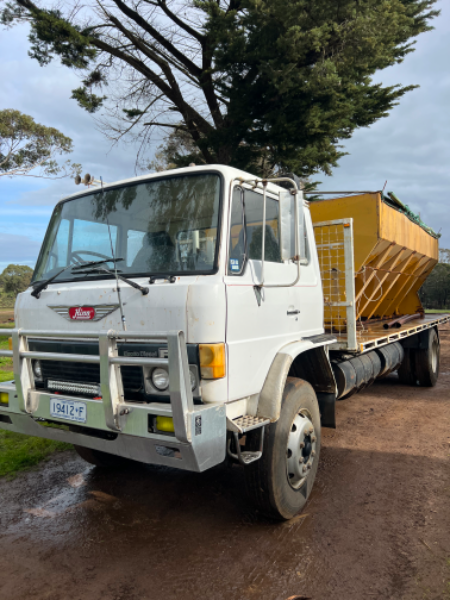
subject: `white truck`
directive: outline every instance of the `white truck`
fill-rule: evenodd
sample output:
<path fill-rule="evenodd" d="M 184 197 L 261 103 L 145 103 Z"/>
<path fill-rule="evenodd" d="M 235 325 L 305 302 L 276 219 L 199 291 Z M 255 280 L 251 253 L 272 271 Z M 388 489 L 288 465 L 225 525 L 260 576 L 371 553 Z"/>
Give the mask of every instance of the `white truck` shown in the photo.
<path fill-rule="evenodd" d="M 371 333 L 358 322 L 353 253 L 353 219 L 349 218 L 317 223 L 321 237 L 317 244 L 309 206 L 294 176 L 265 181 L 231 167 L 210 165 L 186 168 L 138 177 L 76 193 L 56 204 L 29 289 L 17 297 L 10 349 L 0 354 L 14 358 L 14 381 L 0 384 L 0 427 L 10 431 L 72 443 L 83 458 L 98 466 L 111 466 L 125 459 L 201 472 L 223 462 L 227 456 L 244 466 L 249 492 L 260 511 L 278 519 L 290 519 L 302 509 L 312 489 L 320 455 L 321 426 L 335 427 L 335 402 L 397 368 L 411 384 L 435 385 L 439 368 L 438 324 L 449 318 L 414 316 L 396 328 L 380 329 Z M 342 274 L 343 297 L 331 298 Z M 410 377 L 412 363 L 418 365 L 417 377 Z M 336 232 L 324 241 L 324 228 Z M 11 335 L 11 330 L 0 330 L 0 335 Z"/>

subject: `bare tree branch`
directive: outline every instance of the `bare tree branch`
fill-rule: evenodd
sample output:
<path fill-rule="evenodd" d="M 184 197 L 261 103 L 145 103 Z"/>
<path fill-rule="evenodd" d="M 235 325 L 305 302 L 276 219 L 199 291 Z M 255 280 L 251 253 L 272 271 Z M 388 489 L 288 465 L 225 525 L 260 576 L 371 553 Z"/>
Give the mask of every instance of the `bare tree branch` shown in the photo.
<path fill-rule="evenodd" d="M 183 64 L 189 73 L 197 77 L 201 76 L 201 69 L 184 54 L 177 49 L 174 45 L 140 15 L 129 7 L 121 0 L 113 0 L 120 10 L 129 17 L 143 29 L 148 33 L 169 52 L 182 64 Z"/>

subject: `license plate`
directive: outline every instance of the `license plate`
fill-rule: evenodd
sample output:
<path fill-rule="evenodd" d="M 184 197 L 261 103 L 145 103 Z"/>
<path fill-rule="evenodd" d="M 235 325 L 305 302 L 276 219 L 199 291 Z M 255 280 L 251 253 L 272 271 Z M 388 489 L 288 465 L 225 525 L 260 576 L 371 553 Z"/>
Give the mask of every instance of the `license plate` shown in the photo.
<path fill-rule="evenodd" d="M 87 407 L 85 402 L 77 401 L 65 400 L 58 398 L 50 398 L 50 412 L 51 416 L 81 423 L 86 423 L 87 411 Z"/>

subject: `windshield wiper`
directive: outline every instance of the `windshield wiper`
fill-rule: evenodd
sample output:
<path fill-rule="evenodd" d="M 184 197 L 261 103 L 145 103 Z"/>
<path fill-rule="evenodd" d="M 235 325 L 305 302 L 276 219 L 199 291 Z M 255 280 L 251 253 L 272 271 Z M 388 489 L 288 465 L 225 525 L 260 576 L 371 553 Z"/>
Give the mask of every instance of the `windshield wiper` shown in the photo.
<path fill-rule="evenodd" d="M 48 284 L 55 280 L 56 278 L 64 272 L 69 269 L 73 269 L 76 265 L 68 265 L 62 269 L 53 276 L 48 279 L 36 284 L 32 286 L 33 288 L 31 295 L 38 299 L 42 291 L 47 288 Z"/>
<path fill-rule="evenodd" d="M 126 283 L 132 287 L 141 291 L 142 295 L 147 295 L 149 292 L 149 288 L 141 286 L 135 282 L 128 279 L 119 273 L 112 270 L 102 264 L 110 261 L 101 261 L 91 264 L 91 268 L 86 264 L 80 265 L 75 272 L 83 274 L 88 274 L 93 273 L 97 271 L 102 271 L 112 275 L 117 275 L 118 278 Z M 122 260 L 124 259 L 115 259 L 115 261 Z M 99 266 L 100 263 L 103 266 Z M 85 270 L 86 266 L 88 268 Z"/>
<path fill-rule="evenodd" d="M 88 274 L 99 270 L 113 275 L 116 273 L 107 267 L 106 268 L 105 263 L 112 262 L 114 263 L 125 260 L 122 258 L 111 258 L 106 260 L 85 262 L 74 265 L 69 265 L 60 270 L 53 276 L 48 279 L 34 285 L 31 295 L 38 299 L 42 291 L 47 288 L 48 284 L 52 282 L 60 276 L 64 272 L 70 269 L 79 274 Z M 140 285 L 132 281 L 117 273 L 118 278 L 136 289 L 140 290 L 143 295 L 147 295 L 149 292 L 149 288 L 140 286 Z"/>
<path fill-rule="evenodd" d="M 105 260 L 97 261 L 93 261 L 78 263 L 74 265 L 69 265 L 65 267 L 58 272 L 53 276 L 48 279 L 34 285 L 33 286 L 33 292 L 30 292 L 32 296 L 38 299 L 42 291 L 47 288 L 48 284 L 56 279 L 64 272 L 69 269 L 76 270 L 109 262 L 113 262 L 113 263 L 124 260 L 123 258 L 110 258 Z"/>

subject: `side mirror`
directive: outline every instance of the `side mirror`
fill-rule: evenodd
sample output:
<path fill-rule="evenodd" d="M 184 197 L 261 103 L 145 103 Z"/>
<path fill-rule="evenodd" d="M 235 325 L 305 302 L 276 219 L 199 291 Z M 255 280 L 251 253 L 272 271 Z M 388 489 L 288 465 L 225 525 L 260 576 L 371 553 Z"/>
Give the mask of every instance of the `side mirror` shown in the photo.
<path fill-rule="evenodd" d="M 286 190 L 280 193 L 280 222 L 281 244 L 281 259 L 284 261 L 290 261 L 297 262 L 306 256 L 305 231 L 305 219 L 303 201 L 303 195 L 301 191 L 296 194 Z M 296 208 L 298 215 L 298 230 L 296 226 Z M 298 234 L 298 249 L 295 241 Z"/>

